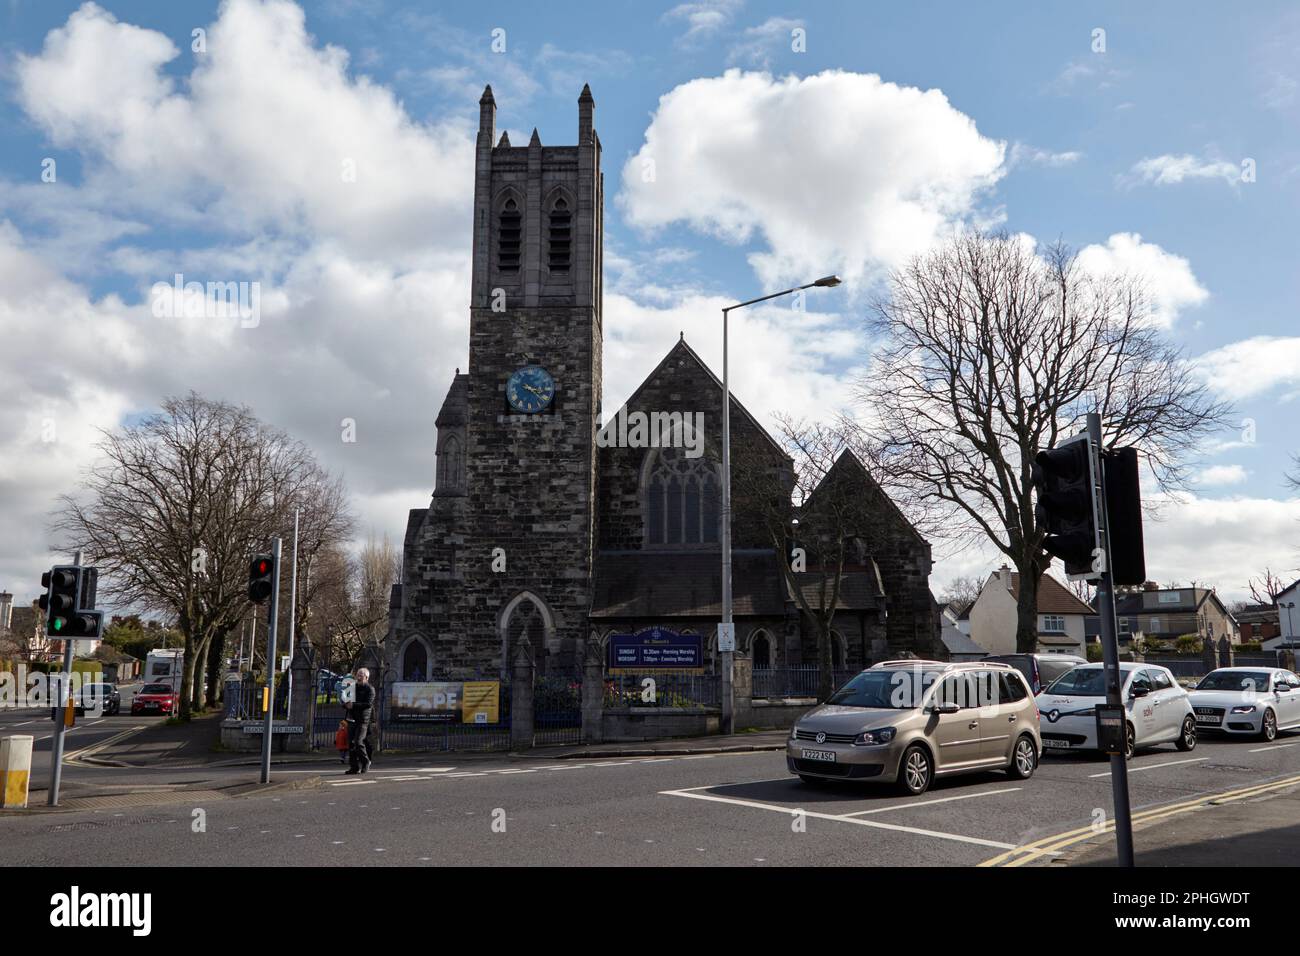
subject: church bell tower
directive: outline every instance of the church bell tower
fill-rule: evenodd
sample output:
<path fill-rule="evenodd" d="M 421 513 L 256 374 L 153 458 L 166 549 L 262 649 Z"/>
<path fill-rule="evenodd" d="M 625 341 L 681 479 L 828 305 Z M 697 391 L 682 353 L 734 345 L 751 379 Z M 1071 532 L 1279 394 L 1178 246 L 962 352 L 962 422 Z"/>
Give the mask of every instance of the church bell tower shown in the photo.
<path fill-rule="evenodd" d="M 577 145 L 544 146 L 535 128 L 527 146 L 513 146 L 505 132 L 497 139 L 495 102 L 490 85 L 481 97 L 475 173 L 472 282 L 463 487 L 472 517 L 464 571 L 475 642 L 489 630 L 500 646 L 502 667 L 508 667 L 521 637 L 528 637 L 539 673 L 579 667 L 586 634 L 594 532 L 597 453 L 594 435 L 600 412 L 603 186 L 591 91 L 585 85 L 578 101 Z"/>

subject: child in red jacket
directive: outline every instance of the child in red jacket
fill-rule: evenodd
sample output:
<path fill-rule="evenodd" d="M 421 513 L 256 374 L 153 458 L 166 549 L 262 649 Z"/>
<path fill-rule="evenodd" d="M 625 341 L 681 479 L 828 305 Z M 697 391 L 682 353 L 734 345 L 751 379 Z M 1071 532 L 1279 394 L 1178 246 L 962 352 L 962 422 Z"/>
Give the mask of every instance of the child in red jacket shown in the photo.
<path fill-rule="evenodd" d="M 335 737 L 335 745 L 340 755 L 340 759 L 342 763 L 348 763 L 349 741 L 347 722 L 345 719 L 340 721 Z"/>

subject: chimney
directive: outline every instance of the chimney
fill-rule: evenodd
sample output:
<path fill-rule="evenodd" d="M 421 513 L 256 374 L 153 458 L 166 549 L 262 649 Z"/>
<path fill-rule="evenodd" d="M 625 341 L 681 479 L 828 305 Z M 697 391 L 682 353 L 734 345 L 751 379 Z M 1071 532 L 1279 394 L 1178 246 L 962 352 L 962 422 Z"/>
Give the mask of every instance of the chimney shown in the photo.
<path fill-rule="evenodd" d="M 997 573 L 1000 581 L 1010 591 L 1012 584 L 1012 572 L 1008 565 L 1004 563 L 999 569 Z"/>
<path fill-rule="evenodd" d="M 1159 590 L 1159 587 L 1157 583 L 1152 581 L 1146 581 L 1143 585 L 1143 590 L 1149 592 L 1154 592 Z"/>
<path fill-rule="evenodd" d="M 12 606 L 13 594 L 6 592 L 0 592 L 0 629 L 7 629 L 11 627 L 12 613 Z"/>

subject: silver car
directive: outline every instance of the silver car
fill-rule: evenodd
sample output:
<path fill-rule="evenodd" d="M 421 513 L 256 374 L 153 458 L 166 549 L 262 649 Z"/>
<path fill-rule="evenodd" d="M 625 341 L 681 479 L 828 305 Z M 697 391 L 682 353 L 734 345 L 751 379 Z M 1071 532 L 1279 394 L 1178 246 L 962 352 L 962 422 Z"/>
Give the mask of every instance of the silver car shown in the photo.
<path fill-rule="evenodd" d="M 1001 768 L 1017 779 L 1028 779 L 1036 769 L 1041 748 L 1037 708 L 1021 673 L 1009 665 L 905 660 L 883 662 L 859 673 L 824 704 L 802 716 L 792 728 L 787 747 L 787 768 L 805 782 L 841 780 L 895 783 L 905 794 L 924 793 L 936 777 Z"/>

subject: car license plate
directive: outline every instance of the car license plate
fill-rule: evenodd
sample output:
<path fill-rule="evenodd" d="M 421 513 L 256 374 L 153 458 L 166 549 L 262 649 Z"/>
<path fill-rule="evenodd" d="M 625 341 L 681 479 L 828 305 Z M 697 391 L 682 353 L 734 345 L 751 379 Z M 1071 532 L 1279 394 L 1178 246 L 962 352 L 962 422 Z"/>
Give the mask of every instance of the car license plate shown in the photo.
<path fill-rule="evenodd" d="M 1196 722 L 1199 724 L 1221 725 L 1223 718 L 1219 715 L 1214 715 L 1196 714 Z"/>
<path fill-rule="evenodd" d="M 811 750 L 803 749 L 800 754 L 803 759 L 826 762 L 836 762 L 836 757 L 835 752 L 831 751 Z"/>
<path fill-rule="evenodd" d="M 1071 743 L 1067 740 L 1044 738 L 1042 742 L 1045 748 L 1058 749 L 1070 749 Z"/>

